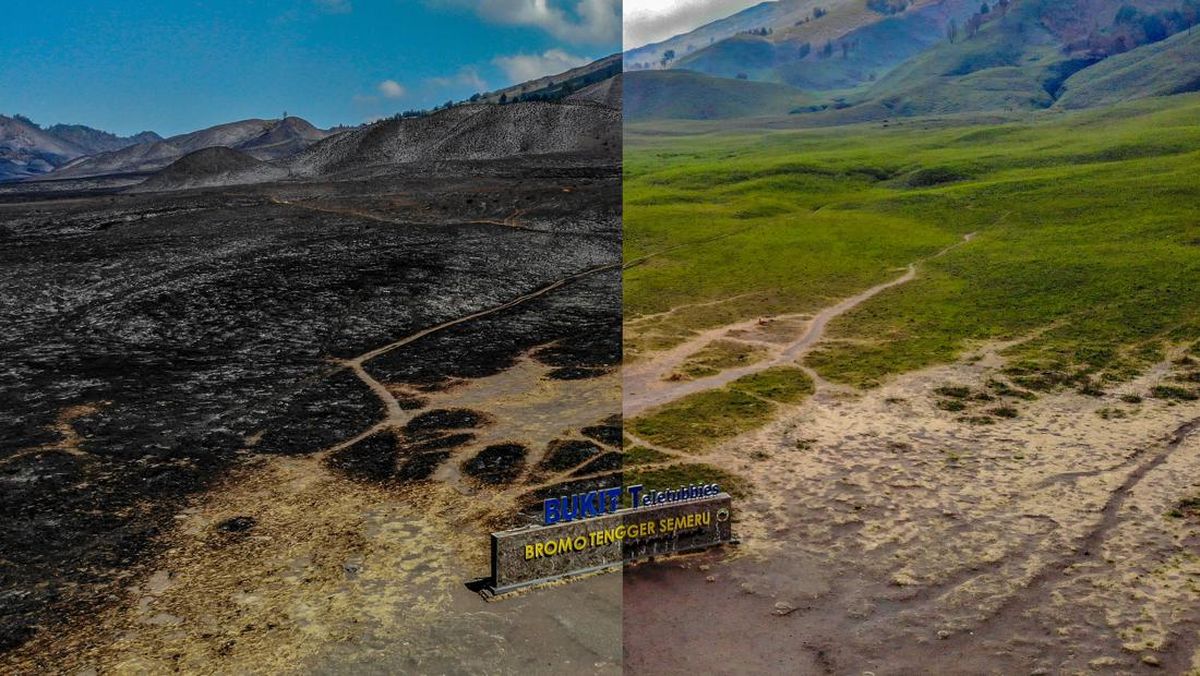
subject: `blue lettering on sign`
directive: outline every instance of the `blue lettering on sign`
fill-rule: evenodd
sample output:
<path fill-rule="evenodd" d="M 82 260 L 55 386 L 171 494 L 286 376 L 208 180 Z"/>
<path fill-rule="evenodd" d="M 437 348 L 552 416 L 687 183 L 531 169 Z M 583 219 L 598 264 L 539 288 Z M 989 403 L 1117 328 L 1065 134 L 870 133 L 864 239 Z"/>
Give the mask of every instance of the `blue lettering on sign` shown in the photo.
<path fill-rule="evenodd" d="M 697 499 L 714 496 L 721 492 L 720 485 L 714 484 L 695 484 L 663 491 L 647 490 L 641 485 L 600 489 L 571 495 L 545 499 L 543 521 L 545 525 L 549 525 L 596 517 L 616 512 L 620 507 L 621 497 L 627 490 L 630 500 L 630 505 L 635 509 L 643 507 Z"/>

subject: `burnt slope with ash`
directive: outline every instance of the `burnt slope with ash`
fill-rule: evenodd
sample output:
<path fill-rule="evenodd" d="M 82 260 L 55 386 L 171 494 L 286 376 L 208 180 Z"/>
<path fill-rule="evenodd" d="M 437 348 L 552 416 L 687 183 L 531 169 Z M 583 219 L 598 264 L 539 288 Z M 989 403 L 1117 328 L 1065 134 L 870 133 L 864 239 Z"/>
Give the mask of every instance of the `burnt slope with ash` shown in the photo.
<path fill-rule="evenodd" d="M 286 171 L 263 162 L 249 155 L 230 148 L 217 146 L 196 151 L 181 158 L 137 186 L 135 191 L 164 191 L 257 182 L 286 177 Z"/>
<path fill-rule="evenodd" d="M 287 162 L 288 167 L 298 176 L 327 175 L 342 171 L 420 162 L 441 162 L 451 160 L 492 160 L 543 155 L 554 155 L 615 161 L 620 155 L 620 110 L 606 106 L 586 103 L 524 102 L 504 105 L 470 105 L 458 106 L 422 117 L 384 120 L 360 129 L 344 132 L 314 145 Z"/>

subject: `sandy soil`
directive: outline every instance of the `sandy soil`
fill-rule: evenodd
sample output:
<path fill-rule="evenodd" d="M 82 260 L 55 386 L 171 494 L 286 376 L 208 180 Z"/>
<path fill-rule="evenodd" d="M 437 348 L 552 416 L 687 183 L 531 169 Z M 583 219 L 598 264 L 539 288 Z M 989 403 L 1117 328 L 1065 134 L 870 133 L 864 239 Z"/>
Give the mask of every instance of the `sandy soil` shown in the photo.
<path fill-rule="evenodd" d="M 740 548 L 680 560 L 631 567 L 624 576 L 626 668 L 632 673 L 998 673 L 1181 672 L 1199 667 L 1200 519 L 1167 516 L 1182 500 L 1200 495 L 1200 404 L 1147 399 L 1137 406 L 1119 401 L 1121 393 L 1142 394 L 1171 373 L 1169 362 L 1099 398 L 1061 392 L 1018 404 L 1019 416 L 979 426 L 935 406 L 934 388 L 951 382 L 980 388 L 1003 364 L 991 345 L 951 365 L 910 373 L 864 394 L 820 386 L 816 395 L 767 427 L 724 444 L 702 458 L 751 480 L 754 495 L 739 505 Z M 1127 417 L 1102 419 L 1099 410 L 1121 409 Z"/>

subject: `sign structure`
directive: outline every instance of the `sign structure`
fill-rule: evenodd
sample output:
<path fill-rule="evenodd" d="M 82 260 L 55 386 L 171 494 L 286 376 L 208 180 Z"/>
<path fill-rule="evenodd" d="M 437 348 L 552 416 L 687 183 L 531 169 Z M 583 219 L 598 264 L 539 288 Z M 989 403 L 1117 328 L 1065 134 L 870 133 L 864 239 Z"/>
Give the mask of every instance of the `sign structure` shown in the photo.
<path fill-rule="evenodd" d="M 696 550 L 731 542 L 732 498 L 714 485 L 685 487 L 677 491 L 645 492 L 640 485 L 628 487 L 635 507 L 620 509 L 616 508 L 623 489 L 607 489 L 546 500 L 546 526 L 531 526 L 492 534 L 492 592 L 498 594 L 572 575 L 602 570 L 630 561 Z"/>

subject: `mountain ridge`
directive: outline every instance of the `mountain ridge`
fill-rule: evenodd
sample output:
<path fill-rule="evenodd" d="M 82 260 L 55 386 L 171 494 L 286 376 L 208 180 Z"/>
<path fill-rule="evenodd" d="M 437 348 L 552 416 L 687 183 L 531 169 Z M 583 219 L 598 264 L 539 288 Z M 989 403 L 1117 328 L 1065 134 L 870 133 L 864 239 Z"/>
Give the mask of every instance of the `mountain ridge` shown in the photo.
<path fill-rule="evenodd" d="M 690 70 L 721 78 L 790 84 L 818 98 L 817 104 L 797 108 L 797 114 L 820 113 L 821 123 L 870 121 L 898 117 L 984 112 L 1006 112 L 1100 105 L 1147 96 L 1187 92 L 1200 88 L 1200 66 L 1190 32 L 1200 23 L 1200 0 L 1145 0 L 1134 5 L 1126 0 L 829 0 L 818 12 L 809 0 L 780 0 L 763 3 L 662 43 L 626 52 L 630 59 L 716 32 L 730 34 L 685 54 L 670 54 L 657 63 L 627 61 L 627 73 Z M 704 117 L 698 109 L 692 115 L 678 114 L 678 101 L 647 102 L 642 95 L 641 109 L 677 110 L 667 117 Z M 766 99 L 756 112 L 747 100 L 738 104 L 750 115 L 777 114 Z M 804 10 L 811 12 L 791 26 L 785 23 Z M 830 37 L 823 44 L 811 40 L 822 32 Z M 774 23 L 746 29 L 755 21 Z"/>
<path fill-rule="evenodd" d="M 123 137 L 80 124 L 57 124 L 44 128 L 28 118 L 20 115 L 8 116 L 0 115 L 0 181 L 16 178 L 27 178 L 46 174 L 77 158 L 98 152 L 118 149 L 161 138 L 153 132 L 145 132 L 129 137 Z"/>

